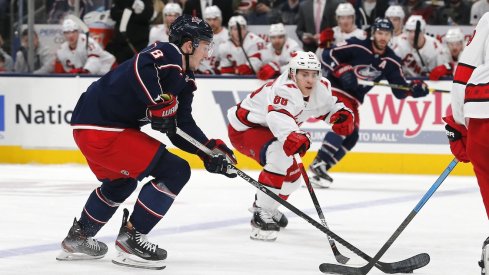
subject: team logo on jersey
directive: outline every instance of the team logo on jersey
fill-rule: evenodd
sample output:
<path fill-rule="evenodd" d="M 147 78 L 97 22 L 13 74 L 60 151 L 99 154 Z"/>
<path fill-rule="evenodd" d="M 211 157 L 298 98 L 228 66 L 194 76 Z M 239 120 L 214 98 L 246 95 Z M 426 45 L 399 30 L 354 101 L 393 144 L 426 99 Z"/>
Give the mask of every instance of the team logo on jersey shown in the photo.
<path fill-rule="evenodd" d="M 5 131 L 5 112 L 4 97 L 2 94 L 0 97 L 0 131 Z"/>
<path fill-rule="evenodd" d="M 378 70 L 374 67 L 371 65 L 358 65 L 354 67 L 354 71 L 356 75 L 359 79 L 372 81 L 376 79 L 381 76 L 382 72 Z"/>

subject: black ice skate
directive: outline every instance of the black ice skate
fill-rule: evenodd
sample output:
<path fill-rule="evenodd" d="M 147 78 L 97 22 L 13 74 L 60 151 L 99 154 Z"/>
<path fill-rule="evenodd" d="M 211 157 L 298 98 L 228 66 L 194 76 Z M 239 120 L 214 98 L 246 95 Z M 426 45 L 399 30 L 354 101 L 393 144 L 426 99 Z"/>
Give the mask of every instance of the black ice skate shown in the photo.
<path fill-rule="evenodd" d="M 481 260 L 479 261 L 479 265 L 481 268 L 481 275 L 489 275 L 489 272 L 487 272 L 489 267 L 489 236 L 484 242 L 482 247 L 482 251 Z"/>
<path fill-rule="evenodd" d="M 111 261 L 115 264 L 138 268 L 153 269 L 159 270 L 165 268 L 164 261 L 167 257 L 167 251 L 148 241 L 146 235 L 139 232 L 127 222 L 129 211 L 124 208 L 123 221 L 119 234 L 116 240 L 116 248 L 118 255 Z"/>
<path fill-rule="evenodd" d="M 288 220 L 286 216 L 280 211 L 277 209 L 276 209 L 272 211 L 272 219 L 278 224 L 280 228 L 285 228 L 288 224 Z M 252 213 L 254 213 L 257 211 L 258 207 L 256 206 L 256 202 L 254 202 L 252 208 L 251 206 L 248 210 Z M 255 194 L 255 198 L 256 200 L 256 196 Z"/>
<path fill-rule="evenodd" d="M 108 248 L 106 244 L 90 237 L 87 237 L 81 228 L 78 222 L 75 217 L 73 224 L 68 233 L 67 237 L 63 240 L 61 244 L 62 248 L 62 252 L 55 259 L 62 261 L 79 260 L 83 260 L 98 259 L 104 257 L 108 250 Z"/>
<path fill-rule="evenodd" d="M 252 231 L 249 237 L 254 240 L 271 241 L 275 241 L 277 237 L 278 233 L 280 229 L 279 225 L 274 221 L 272 217 L 273 215 L 272 211 L 269 211 L 262 208 L 256 207 L 255 213 L 254 211 L 253 217 L 251 221 Z"/>
<path fill-rule="evenodd" d="M 326 163 L 318 158 L 315 158 L 313 162 L 309 167 L 310 175 L 309 174 L 310 183 L 311 183 L 313 187 L 322 188 L 329 188 L 333 181 L 333 179 L 328 175 L 327 170 L 328 168 Z"/>

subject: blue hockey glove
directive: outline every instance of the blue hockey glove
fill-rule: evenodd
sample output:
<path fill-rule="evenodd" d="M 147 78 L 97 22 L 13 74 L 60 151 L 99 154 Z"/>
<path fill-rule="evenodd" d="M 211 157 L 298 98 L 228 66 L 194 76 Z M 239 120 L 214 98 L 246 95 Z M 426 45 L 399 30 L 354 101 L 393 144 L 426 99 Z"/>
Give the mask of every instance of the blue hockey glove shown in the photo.
<path fill-rule="evenodd" d="M 162 100 L 156 104 L 148 107 L 147 115 L 151 122 L 152 129 L 159 131 L 166 134 L 171 135 L 176 134 L 176 115 L 178 107 L 178 101 L 173 95 L 169 94 L 164 94 L 161 96 Z"/>
<path fill-rule="evenodd" d="M 358 85 L 358 81 L 356 76 L 351 65 L 345 64 L 339 64 L 334 68 L 333 72 L 333 76 L 337 78 L 338 79 L 340 83 L 342 88 L 348 91 L 354 91 L 357 89 Z"/>
<path fill-rule="evenodd" d="M 410 84 L 411 91 L 410 89 L 409 94 L 410 95 L 414 98 L 422 97 L 426 96 L 429 92 L 429 89 L 426 83 L 425 83 L 421 80 L 412 80 Z"/>
<path fill-rule="evenodd" d="M 237 163 L 236 157 L 231 149 L 227 147 L 223 141 L 219 139 L 211 139 L 206 143 L 206 147 L 212 150 L 215 154 L 214 156 L 210 156 L 203 152 L 199 150 L 197 153 L 202 160 L 207 171 L 214 173 L 222 174 L 228 177 L 233 178 L 237 176 L 236 171 L 228 169 L 228 164 L 233 164 L 233 165 Z"/>

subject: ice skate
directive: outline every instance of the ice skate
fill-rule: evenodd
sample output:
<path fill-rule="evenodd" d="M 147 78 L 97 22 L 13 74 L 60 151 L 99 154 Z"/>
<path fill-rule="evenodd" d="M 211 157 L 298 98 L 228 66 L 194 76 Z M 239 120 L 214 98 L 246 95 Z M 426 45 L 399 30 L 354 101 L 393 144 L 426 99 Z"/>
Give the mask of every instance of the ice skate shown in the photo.
<path fill-rule="evenodd" d="M 489 271 L 488 273 L 487 271 L 489 267 L 489 236 L 484 242 L 482 247 L 482 251 L 481 260 L 479 261 L 479 265 L 481 268 L 481 275 L 489 275 Z"/>
<path fill-rule="evenodd" d="M 148 241 L 146 235 L 139 232 L 128 222 L 129 211 L 125 208 L 124 211 L 123 222 L 118 236 L 116 240 L 116 244 L 117 256 L 111 261 L 115 264 L 137 268 L 154 269 L 159 270 L 165 268 L 164 261 L 167 256 L 167 251 L 158 247 L 159 246 Z"/>
<path fill-rule="evenodd" d="M 277 209 L 276 209 L 272 211 L 272 219 L 278 224 L 280 228 L 285 228 L 288 224 L 288 220 L 286 216 L 280 211 Z M 254 201 L 252 208 L 251 206 L 248 210 L 252 213 L 254 213 L 257 211 L 258 207 L 257 207 L 255 202 Z"/>
<path fill-rule="evenodd" d="M 323 161 L 316 158 L 313 162 L 309 167 L 309 180 L 313 187 L 322 188 L 328 188 L 332 185 L 333 179 L 328 175 L 327 170 L 327 164 Z"/>
<path fill-rule="evenodd" d="M 83 260 L 98 259 L 104 257 L 108 250 L 108 248 L 106 244 L 90 237 L 87 237 L 81 228 L 78 222 L 75 217 L 73 224 L 68 233 L 67 237 L 63 240 L 61 244 L 62 248 L 62 252 L 55 258 L 60 261 Z"/>
<path fill-rule="evenodd" d="M 254 240 L 271 241 L 275 241 L 277 237 L 278 233 L 280 229 L 279 225 L 274 221 L 272 217 L 273 215 L 272 211 L 269 211 L 262 208 L 256 207 L 255 213 L 254 211 L 253 217 L 251 221 L 252 231 L 249 237 Z"/>

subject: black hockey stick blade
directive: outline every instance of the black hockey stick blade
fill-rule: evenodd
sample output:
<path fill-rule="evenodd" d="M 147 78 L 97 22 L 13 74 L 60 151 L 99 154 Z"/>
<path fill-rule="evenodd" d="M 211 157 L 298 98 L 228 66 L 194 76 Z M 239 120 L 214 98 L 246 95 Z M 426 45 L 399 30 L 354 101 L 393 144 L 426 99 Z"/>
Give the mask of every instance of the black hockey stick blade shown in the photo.
<path fill-rule="evenodd" d="M 413 273 L 414 270 L 421 268 L 429 264 L 430 260 L 430 255 L 426 253 L 422 253 L 401 261 L 389 263 L 379 262 L 376 263 L 376 267 L 388 274 L 405 273 Z M 362 269 L 365 267 L 353 267 L 334 264 L 324 263 L 319 266 L 319 270 L 324 273 L 335 274 L 342 274 L 351 275 L 364 274 L 369 271 Z"/>

